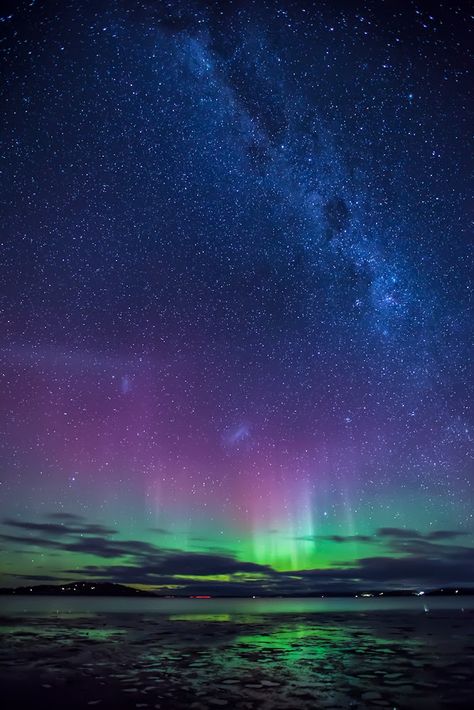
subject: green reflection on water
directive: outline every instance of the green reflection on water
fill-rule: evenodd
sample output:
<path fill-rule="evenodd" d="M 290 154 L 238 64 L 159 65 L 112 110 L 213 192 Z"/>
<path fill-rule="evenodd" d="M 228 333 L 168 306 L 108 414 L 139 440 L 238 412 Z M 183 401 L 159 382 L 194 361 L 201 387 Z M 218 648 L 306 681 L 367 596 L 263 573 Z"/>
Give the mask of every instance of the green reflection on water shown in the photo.
<path fill-rule="evenodd" d="M 278 666 L 283 673 L 295 674 L 314 674 L 322 661 L 326 661 L 331 656 L 340 653 L 349 640 L 348 634 L 339 627 L 334 626 L 321 628 L 316 628 L 301 624 L 297 625 L 293 624 L 275 627 L 267 633 L 255 634 L 244 634 L 237 637 L 234 655 L 240 662 L 243 657 L 251 663 L 258 662 L 272 676 Z"/>
<path fill-rule="evenodd" d="M 168 617 L 170 621 L 180 621 L 203 622 L 230 622 L 232 619 L 232 615 L 228 614 L 179 614 L 175 615 L 172 615 Z"/>

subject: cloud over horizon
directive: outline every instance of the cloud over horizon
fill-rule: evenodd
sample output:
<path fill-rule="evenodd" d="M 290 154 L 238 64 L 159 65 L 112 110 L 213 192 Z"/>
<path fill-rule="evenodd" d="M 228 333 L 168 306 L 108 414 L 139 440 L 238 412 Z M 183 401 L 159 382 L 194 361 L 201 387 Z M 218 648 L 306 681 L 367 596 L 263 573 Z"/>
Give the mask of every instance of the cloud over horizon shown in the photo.
<path fill-rule="evenodd" d="M 375 543 L 377 555 L 358 557 L 323 568 L 277 571 L 272 566 L 239 559 L 237 555 L 211 548 L 203 551 L 193 551 L 156 545 L 147 541 L 119 539 L 117 530 L 66 513 L 46 515 L 46 521 L 24 521 L 8 518 L 1 521 L 7 532 L 0 533 L 0 540 L 19 546 L 18 553 L 40 547 L 58 553 L 66 553 L 70 562 L 78 561 L 77 567 L 69 563 L 66 569 L 34 574 L 10 573 L 8 578 L 36 581 L 62 582 L 80 578 L 144 585 L 160 590 L 188 595 L 205 591 L 215 595 L 290 594 L 309 594 L 324 591 L 343 591 L 365 588 L 435 587 L 448 584 L 469 585 L 474 583 L 474 547 L 451 542 L 469 533 L 461 530 L 435 530 L 425 534 L 413 529 L 390 527 L 377 529 L 373 535 L 334 535 L 314 537 L 341 545 L 356 542 Z M 83 562 L 85 556 L 103 560 L 102 564 Z M 58 519 L 65 522 L 48 522 Z M 24 535 L 16 534 L 17 529 Z"/>

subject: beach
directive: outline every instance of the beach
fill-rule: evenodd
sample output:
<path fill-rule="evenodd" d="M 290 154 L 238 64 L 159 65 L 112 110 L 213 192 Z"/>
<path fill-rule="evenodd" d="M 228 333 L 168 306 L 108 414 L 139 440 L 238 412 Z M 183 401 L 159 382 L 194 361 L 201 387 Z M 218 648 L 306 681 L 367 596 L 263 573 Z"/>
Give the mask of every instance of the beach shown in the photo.
<path fill-rule="evenodd" d="M 171 708 L 178 709 L 233 708 L 244 710 L 282 708 L 431 708 L 471 708 L 474 695 L 474 611 L 470 609 L 414 609 L 303 613 L 225 613 L 222 608 L 206 610 L 205 601 L 197 611 L 194 605 L 192 613 L 112 612 L 81 611 L 14 614 L 10 611 L 0 619 L 0 680 L 5 709 L 22 708 L 100 708 Z"/>

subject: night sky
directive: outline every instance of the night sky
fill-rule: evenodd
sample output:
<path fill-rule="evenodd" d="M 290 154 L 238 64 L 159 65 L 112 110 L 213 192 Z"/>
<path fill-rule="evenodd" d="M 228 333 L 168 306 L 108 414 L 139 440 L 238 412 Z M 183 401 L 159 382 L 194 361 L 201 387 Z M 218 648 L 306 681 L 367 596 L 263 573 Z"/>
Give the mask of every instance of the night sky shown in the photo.
<path fill-rule="evenodd" d="M 246 594 L 379 587 L 474 584 L 473 396 L 470 205 L 472 167 L 471 22 L 466 5 L 448 2 L 166 2 L 33 0 L 9 5 L 0 19 L 2 126 L 0 308 L 0 581 L 3 585 L 93 579 L 145 585 L 178 593 Z"/>

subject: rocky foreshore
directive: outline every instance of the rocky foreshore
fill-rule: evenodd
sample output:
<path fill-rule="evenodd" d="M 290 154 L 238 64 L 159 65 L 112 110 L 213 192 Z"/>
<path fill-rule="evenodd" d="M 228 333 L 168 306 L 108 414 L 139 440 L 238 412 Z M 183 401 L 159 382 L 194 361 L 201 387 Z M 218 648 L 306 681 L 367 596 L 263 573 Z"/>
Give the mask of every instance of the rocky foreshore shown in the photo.
<path fill-rule="evenodd" d="M 466 610 L 426 613 L 331 614 L 233 617 L 224 615 L 166 618 L 150 614 L 82 614 L 3 617 L 0 628 L 0 681 L 6 708 L 69 709 L 96 707 L 100 710 L 139 708 L 203 710 L 222 707 L 240 710 L 301 708 L 306 709 L 364 708 L 413 709 L 471 708 L 474 695 L 474 613 Z"/>

